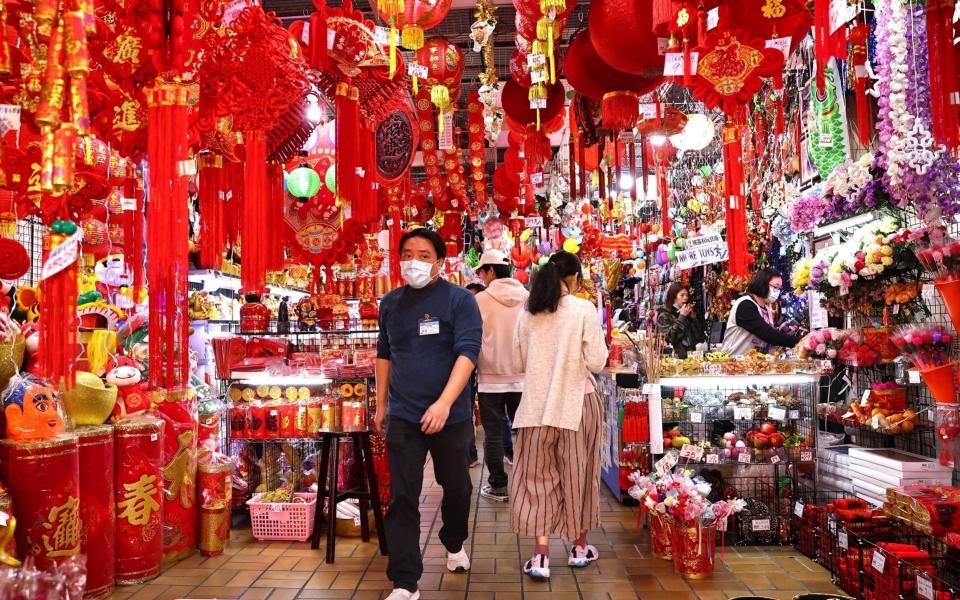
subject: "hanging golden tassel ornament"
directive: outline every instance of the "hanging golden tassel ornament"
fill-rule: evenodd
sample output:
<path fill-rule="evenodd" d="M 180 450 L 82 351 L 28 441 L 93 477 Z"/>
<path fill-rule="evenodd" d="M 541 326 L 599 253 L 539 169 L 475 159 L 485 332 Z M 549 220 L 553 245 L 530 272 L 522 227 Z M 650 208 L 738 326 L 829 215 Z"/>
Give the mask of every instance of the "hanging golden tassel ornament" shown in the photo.
<path fill-rule="evenodd" d="M 548 91 L 546 85 L 542 82 L 531 85 L 528 92 L 528 97 L 530 104 L 530 106 L 536 110 L 536 128 L 538 132 L 541 128 L 540 113 L 541 108 L 544 107 L 548 96 Z"/>
<path fill-rule="evenodd" d="M 546 17 L 542 17 L 537 24 L 537 33 L 538 41 L 542 42 L 546 45 L 545 52 L 549 62 L 549 74 L 551 84 L 555 83 L 556 79 L 554 53 L 554 44 L 555 22 Z"/>
<path fill-rule="evenodd" d="M 431 102 L 436 106 L 439 111 L 438 124 L 438 131 L 442 134 L 445 130 L 445 114 L 449 112 L 451 103 L 449 89 L 443 85 L 436 85 L 431 88 Z"/>
<path fill-rule="evenodd" d="M 424 44 L 424 29 L 415 24 L 411 24 L 404 27 L 401 34 L 401 42 L 404 48 L 408 50 L 416 51 L 422 48 Z"/>
<path fill-rule="evenodd" d="M 390 29 L 389 33 L 390 37 L 390 77 L 392 80 L 396 72 L 397 62 L 397 53 L 396 40 L 397 34 L 396 23 L 397 17 L 403 14 L 405 9 L 404 0 L 377 0 L 377 7 L 380 13 L 387 21 Z"/>
<path fill-rule="evenodd" d="M 564 12 L 566 9 L 566 0 L 540 0 L 540 10 L 543 15 L 552 21 L 556 19 L 557 14 Z"/>

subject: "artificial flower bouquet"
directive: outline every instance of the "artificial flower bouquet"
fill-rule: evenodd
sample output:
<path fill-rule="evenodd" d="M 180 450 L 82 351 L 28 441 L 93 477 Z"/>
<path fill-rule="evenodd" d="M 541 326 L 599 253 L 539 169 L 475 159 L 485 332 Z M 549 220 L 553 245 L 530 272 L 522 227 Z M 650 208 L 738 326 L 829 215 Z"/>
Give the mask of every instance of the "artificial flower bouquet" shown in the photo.
<path fill-rule="evenodd" d="M 930 231 L 927 239 L 917 243 L 916 254 L 926 271 L 934 277 L 934 283 L 948 311 L 956 331 L 960 331 L 960 241 L 953 240 L 947 237 L 941 227 Z"/>
<path fill-rule="evenodd" d="M 795 349 L 798 355 L 802 358 L 820 360 L 832 360 L 837 359 L 845 342 L 853 337 L 853 332 L 848 330 L 840 330 L 833 328 L 828 328 L 810 332 L 802 339 Z"/>
<path fill-rule="evenodd" d="M 895 346 L 919 368 L 921 375 L 939 405 L 957 405 L 956 384 L 954 373 L 955 362 L 953 356 L 952 346 L 954 335 L 942 325 L 908 325 L 897 329 L 891 339 Z"/>
<path fill-rule="evenodd" d="M 678 527 L 715 527 L 721 532 L 726 530 L 729 516 L 743 510 L 745 502 L 741 499 L 710 501 L 711 484 L 688 469 L 679 468 L 671 473 L 642 475 L 638 470 L 629 477 L 634 484 L 629 490 L 629 494 L 640 502 L 643 509 L 654 515 L 668 517 Z"/>

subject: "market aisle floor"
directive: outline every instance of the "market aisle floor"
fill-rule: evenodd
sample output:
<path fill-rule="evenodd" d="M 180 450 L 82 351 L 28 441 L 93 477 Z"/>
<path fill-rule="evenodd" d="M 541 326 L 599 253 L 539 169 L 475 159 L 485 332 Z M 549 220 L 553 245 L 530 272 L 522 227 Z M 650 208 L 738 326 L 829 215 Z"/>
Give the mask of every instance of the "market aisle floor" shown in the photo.
<path fill-rule="evenodd" d="M 588 568 L 576 570 L 557 565 L 549 583 L 537 583 L 522 575 L 520 565 L 533 552 L 532 540 L 520 539 L 509 530 L 509 506 L 476 497 L 471 518 L 472 537 L 467 542 L 473 565 L 469 574 L 453 574 L 446 572 L 444 549 L 437 538 L 441 489 L 433 480 L 432 465 L 427 465 L 422 504 L 422 542 L 427 541 L 424 575 L 420 583 L 423 600 L 593 599 L 614 600 L 717 600 L 752 594 L 787 600 L 802 592 L 843 593 L 831 584 L 828 572 L 791 548 L 759 547 L 726 547 L 726 558 L 717 564 L 715 574 L 709 580 L 688 582 L 673 573 L 671 563 L 651 557 L 646 529 L 636 529 L 636 507 L 621 507 L 601 484 L 601 530 L 590 533 L 590 541 L 599 548 L 602 558 Z M 177 563 L 148 585 L 118 588 L 113 598 L 140 600 L 195 598 L 239 598 L 255 600 L 288 600 L 296 598 L 347 598 L 357 600 L 376 600 L 387 595 L 391 587 L 385 576 L 386 558 L 378 556 L 375 543 L 365 544 L 354 538 L 338 540 L 336 564 L 323 564 L 324 548 L 311 550 L 308 543 L 256 542 L 247 529 L 234 532 L 225 556 L 204 559 L 198 555 Z M 565 564 L 566 548 L 556 542 L 550 552 Z M 479 490 L 481 467 L 472 469 L 475 490 Z"/>

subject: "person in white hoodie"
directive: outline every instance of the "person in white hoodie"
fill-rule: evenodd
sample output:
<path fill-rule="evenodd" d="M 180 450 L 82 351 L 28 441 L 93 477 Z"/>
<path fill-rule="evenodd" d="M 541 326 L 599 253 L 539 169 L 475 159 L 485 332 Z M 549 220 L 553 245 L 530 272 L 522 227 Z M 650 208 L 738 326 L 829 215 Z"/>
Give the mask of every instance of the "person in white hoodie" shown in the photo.
<path fill-rule="evenodd" d="M 477 272 L 488 288 L 476 295 L 483 323 L 482 344 L 477 366 L 478 382 L 478 401 L 481 423 L 484 430 L 484 459 L 489 473 L 488 484 L 481 487 L 481 496 L 492 500 L 504 502 L 509 499 L 507 475 L 503 465 L 504 449 L 502 434 L 505 414 L 512 421 L 520 401 L 523 388 L 524 373 L 513 361 L 514 336 L 529 294 L 519 281 L 511 277 L 511 269 L 506 255 L 499 250 L 491 249 L 483 252 Z"/>

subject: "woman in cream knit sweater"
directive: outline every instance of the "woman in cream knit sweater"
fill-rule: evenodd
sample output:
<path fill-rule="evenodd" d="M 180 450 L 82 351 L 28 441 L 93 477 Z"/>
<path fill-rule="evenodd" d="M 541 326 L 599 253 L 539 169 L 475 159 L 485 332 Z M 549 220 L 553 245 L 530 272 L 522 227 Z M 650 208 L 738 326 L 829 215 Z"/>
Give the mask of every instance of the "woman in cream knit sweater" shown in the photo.
<path fill-rule="evenodd" d="M 600 446 L 603 409 L 591 373 L 599 372 L 606 363 L 607 351 L 596 306 L 573 295 L 582 285 L 581 263 L 574 254 L 559 251 L 534 277 L 526 311 L 521 316 L 515 340 L 515 359 L 525 372 L 524 391 L 513 424 L 518 431 L 515 447 L 515 462 L 511 493 L 513 530 L 520 534 L 537 537 L 534 555 L 523 567 L 525 573 L 536 578 L 549 578 L 549 536 L 576 541 L 567 561 L 570 566 L 583 567 L 598 558 L 597 548 L 586 544 L 586 533 L 599 525 Z"/>

